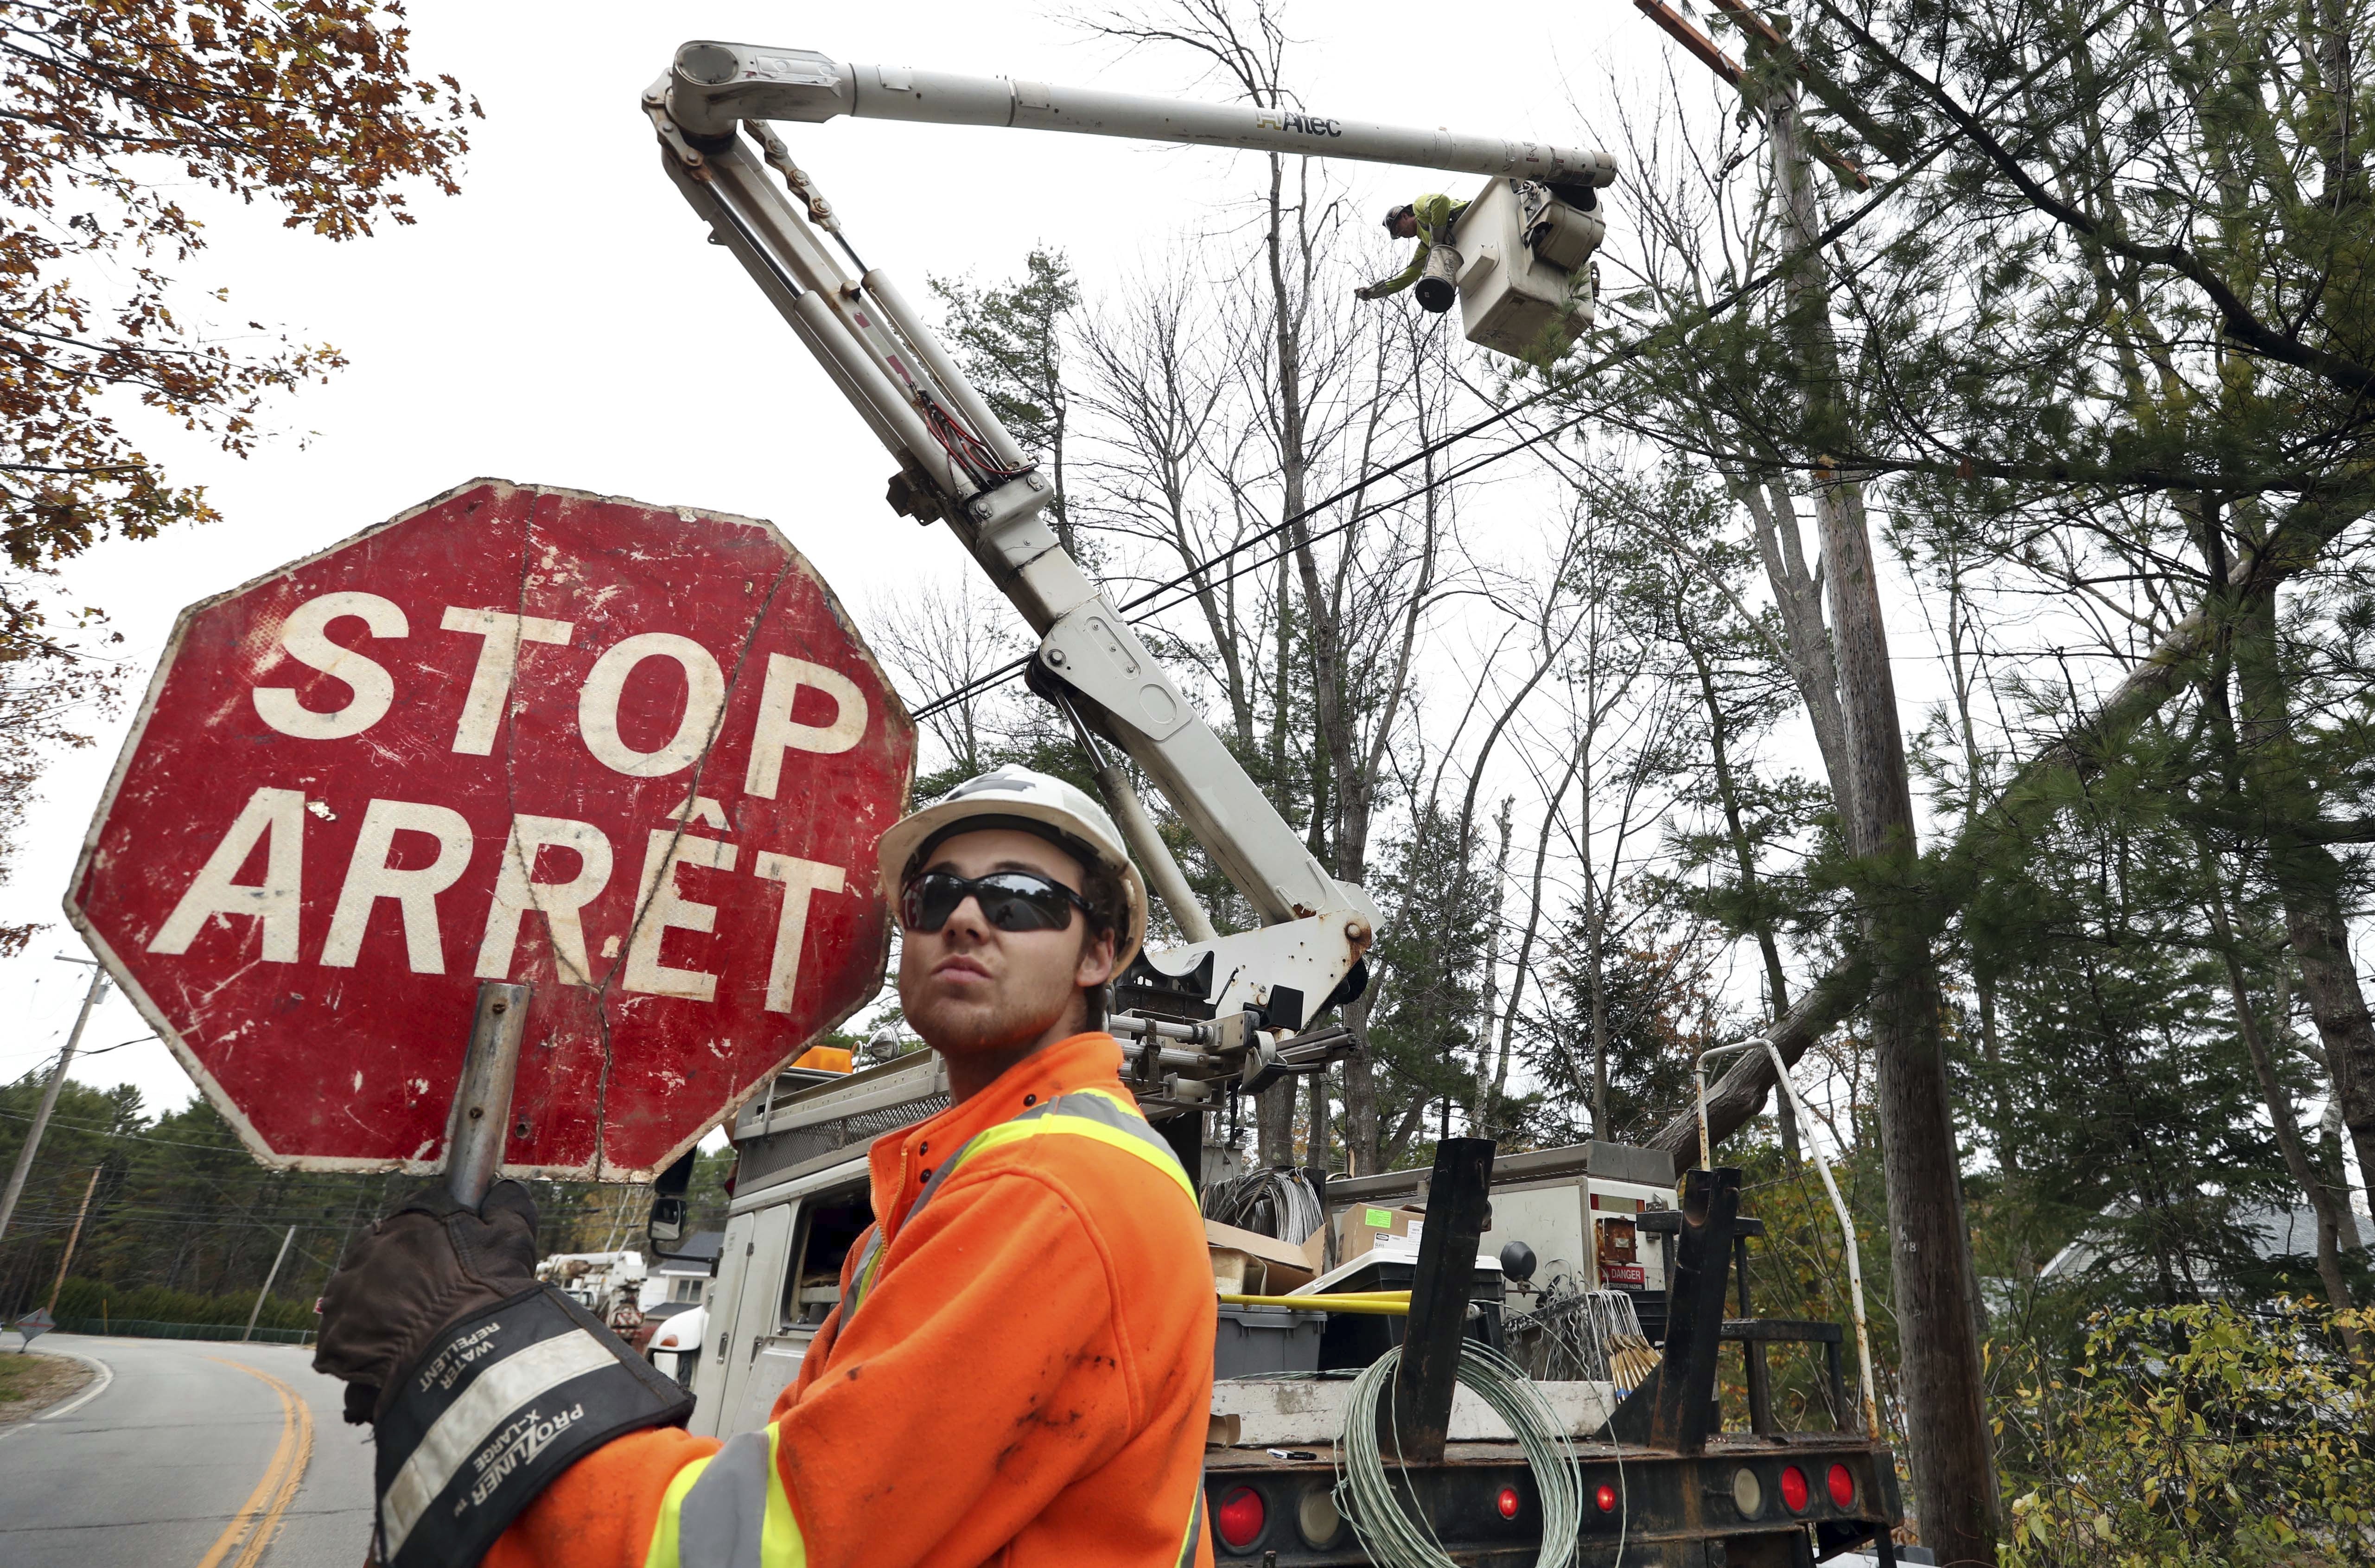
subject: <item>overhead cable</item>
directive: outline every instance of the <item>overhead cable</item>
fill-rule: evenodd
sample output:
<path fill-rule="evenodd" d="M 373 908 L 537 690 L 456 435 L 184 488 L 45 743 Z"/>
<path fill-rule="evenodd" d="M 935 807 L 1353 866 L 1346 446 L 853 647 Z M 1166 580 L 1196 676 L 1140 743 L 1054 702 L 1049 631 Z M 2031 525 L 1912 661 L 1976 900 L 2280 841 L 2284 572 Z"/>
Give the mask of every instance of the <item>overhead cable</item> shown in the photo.
<path fill-rule="evenodd" d="M 1714 323 L 1783 278 L 1796 262 L 1790 256 L 1748 278 L 1697 311 L 1694 319 L 1666 324 L 1507 407 L 1447 434 L 1220 552 L 1122 606 L 1126 613 L 1162 594 L 1193 582 L 1222 561 L 1252 548 L 1439 451 L 1503 422 L 1572 386 L 1645 354 L 1660 342 Z M 1951 127 L 1851 210 L 1816 233 L 1805 250 L 1819 253 L 1853 230 L 1964 135 L 1959 127 Z M 1030 665 L 1028 654 L 928 701 L 912 715 L 922 720 L 1000 684 Z M 1487 459 L 1494 462 L 1582 421 L 1578 416 Z M 1398 505 L 1457 477 L 1474 468 L 1452 471 L 1383 505 Z M 1308 542 L 1343 530 L 1348 520 Z M 2022 84 L 2043 73 L 2042 65 Z M 1994 101 L 2001 103 L 2015 94 L 2009 92 Z"/>
<path fill-rule="evenodd" d="M 1215 580 L 1199 582 L 1204 573 L 1346 495 L 1355 493 L 1395 470 L 1388 469 L 1297 514 L 1286 523 L 1273 525 L 1206 559 L 1185 573 L 1145 591 L 1120 607 L 1134 625 L 1151 620 L 1202 593 L 1280 560 L 1294 550 L 1339 535 L 1369 518 L 1404 505 L 1446 484 L 1466 477 L 1575 427 L 1589 416 L 1579 414 L 1510 445 L 1469 460 L 1390 499 L 1360 509 L 1341 521 L 1308 536 L 1234 569 Z M 1025 669 L 1036 654 L 1025 654 L 939 696 L 915 711 L 914 717 L 920 721 L 997 687 Z M 1192 582 L 1199 584 L 1189 593 L 1144 609 L 1152 599 Z M 1459 434 L 1465 435 L 1482 429 L 1485 420 Z M 1522 404 L 1504 412 L 1515 412 Z"/>

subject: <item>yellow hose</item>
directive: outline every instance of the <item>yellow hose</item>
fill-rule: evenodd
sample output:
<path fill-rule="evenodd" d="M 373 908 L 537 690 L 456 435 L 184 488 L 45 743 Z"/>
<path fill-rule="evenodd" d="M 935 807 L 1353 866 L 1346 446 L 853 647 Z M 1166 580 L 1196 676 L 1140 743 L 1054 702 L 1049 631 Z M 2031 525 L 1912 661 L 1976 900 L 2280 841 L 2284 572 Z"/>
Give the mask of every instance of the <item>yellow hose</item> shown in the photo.
<path fill-rule="evenodd" d="M 1376 1315 L 1408 1315 L 1411 1308 L 1405 1292 L 1400 1299 L 1373 1295 L 1353 1295 L 1346 1294 L 1280 1296 L 1220 1293 L 1219 1299 L 1223 1304 Z"/>

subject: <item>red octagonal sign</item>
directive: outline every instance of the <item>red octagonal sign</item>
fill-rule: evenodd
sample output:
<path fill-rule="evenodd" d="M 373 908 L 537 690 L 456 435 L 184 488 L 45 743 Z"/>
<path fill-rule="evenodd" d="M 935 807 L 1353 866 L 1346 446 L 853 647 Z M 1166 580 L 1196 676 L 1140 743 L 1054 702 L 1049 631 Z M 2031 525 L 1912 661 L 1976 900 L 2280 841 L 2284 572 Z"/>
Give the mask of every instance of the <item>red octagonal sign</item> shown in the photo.
<path fill-rule="evenodd" d="M 904 809 L 914 755 L 913 724 L 821 579 L 770 525 L 483 479 L 182 614 L 87 840 L 65 907 L 116 979 L 260 1158 L 308 1169 L 437 1169 L 480 978 L 534 984 L 505 1161 L 516 1172 L 637 1179 L 666 1166 L 798 1051 L 875 993 L 890 938 L 873 845 Z"/>

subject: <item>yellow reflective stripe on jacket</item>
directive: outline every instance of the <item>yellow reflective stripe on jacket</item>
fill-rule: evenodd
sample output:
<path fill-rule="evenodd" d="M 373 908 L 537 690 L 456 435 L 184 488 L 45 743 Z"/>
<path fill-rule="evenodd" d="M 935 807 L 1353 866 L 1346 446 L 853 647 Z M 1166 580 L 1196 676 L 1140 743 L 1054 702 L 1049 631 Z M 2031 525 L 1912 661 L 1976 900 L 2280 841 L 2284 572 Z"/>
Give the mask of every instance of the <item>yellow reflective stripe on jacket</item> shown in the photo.
<path fill-rule="evenodd" d="M 704 1456 L 680 1469 L 665 1491 L 645 1562 L 645 1568 L 679 1568 L 679 1528 L 683 1499 L 709 1465 L 712 1456 Z"/>
<path fill-rule="evenodd" d="M 795 1517 L 780 1468 L 781 1426 L 772 1422 L 762 1431 L 738 1434 L 713 1455 L 679 1471 L 664 1496 L 645 1568 L 806 1568 L 805 1542 Z"/>
<path fill-rule="evenodd" d="M 1045 1136 L 1058 1135 L 1086 1138 L 1128 1153 L 1164 1173 L 1193 1204 L 1195 1197 L 1193 1187 L 1170 1149 L 1156 1139 L 1150 1148 L 1151 1129 L 1142 1137 L 1091 1118 L 1058 1113 L 1039 1119 L 1011 1121 L 991 1128 L 977 1136 L 965 1151 L 968 1155 Z"/>
<path fill-rule="evenodd" d="M 767 1426 L 769 1486 L 762 1534 L 761 1568 L 805 1568 L 805 1542 L 794 1515 L 780 1463 L 781 1423 L 773 1421 Z"/>
<path fill-rule="evenodd" d="M 1177 1559 L 1177 1568 L 1194 1568 L 1203 1526 L 1204 1489 L 1200 1473 L 1197 1479 L 1188 1524 Z"/>
<path fill-rule="evenodd" d="M 905 1223 L 912 1223 L 943 1185 L 975 1153 L 1049 1134 L 1089 1138 L 1138 1158 L 1163 1173 L 1177 1186 L 1192 1207 L 1198 1206 L 1195 1189 L 1170 1146 L 1152 1129 L 1129 1099 L 1103 1089 L 1085 1088 L 1067 1092 L 976 1135 L 932 1173 L 907 1211 Z M 844 1330 L 879 1279 L 889 1248 L 879 1220 L 841 1307 Z"/>

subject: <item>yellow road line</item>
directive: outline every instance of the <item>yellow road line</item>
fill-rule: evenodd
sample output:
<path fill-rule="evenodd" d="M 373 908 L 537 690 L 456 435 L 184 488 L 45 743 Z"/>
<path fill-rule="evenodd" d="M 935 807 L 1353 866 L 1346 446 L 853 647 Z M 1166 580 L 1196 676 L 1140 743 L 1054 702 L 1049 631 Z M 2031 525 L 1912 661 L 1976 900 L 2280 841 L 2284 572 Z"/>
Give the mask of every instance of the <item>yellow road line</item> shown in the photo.
<path fill-rule="evenodd" d="M 298 1421 L 296 1447 L 278 1491 L 238 1561 L 236 1568 L 255 1568 L 275 1539 L 285 1513 L 293 1502 L 310 1463 L 313 1441 L 313 1419 L 304 1398 L 277 1378 L 272 1378 L 291 1402 Z"/>
<path fill-rule="evenodd" d="M 313 1426 L 310 1409 L 288 1384 L 273 1375 L 228 1359 L 208 1357 L 266 1383 L 278 1397 L 284 1420 L 279 1439 L 262 1478 L 196 1567 L 218 1568 L 235 1547 L 244 1546 L 232 1568 L 253 1568 L 259 1562 L 279 1522 L 295 1495 L 311 1457 Z M 259 1509 L 266 1510 L 259 1525 L 255 1519 Z"/>

